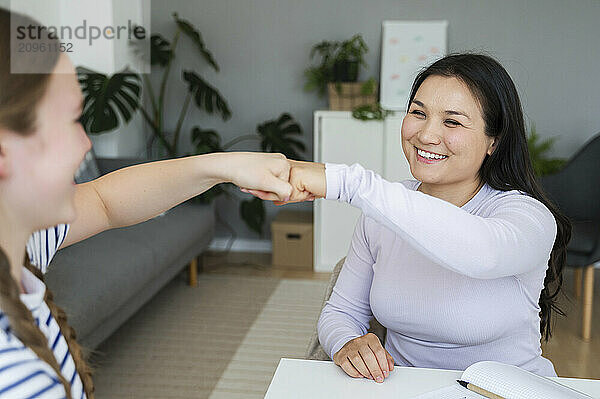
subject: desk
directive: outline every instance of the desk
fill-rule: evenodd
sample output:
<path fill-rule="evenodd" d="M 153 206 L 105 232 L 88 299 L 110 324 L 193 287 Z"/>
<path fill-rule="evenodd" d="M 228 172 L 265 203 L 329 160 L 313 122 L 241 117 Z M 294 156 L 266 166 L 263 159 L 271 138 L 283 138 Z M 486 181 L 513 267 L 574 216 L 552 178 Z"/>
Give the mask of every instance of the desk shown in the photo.
<path fill-rule="evenodd" d="M 411 397 L 456 383 L 462 373 L 458 371 L 395 366 L 390 375 L 383 383 L 379 384 L 367 379 L 354 379 L 346 375 L 343 370 L 332 362 L 289 359 L 283 358 L 280 362 L 264 399 L 305 399 L 358 398 L 362 399 L 375 397 L 399 399 Z M 596 398 L 600 398 L 600 380 L 592 380 L 568 378 L 552 378 L 563 384 Z"/>

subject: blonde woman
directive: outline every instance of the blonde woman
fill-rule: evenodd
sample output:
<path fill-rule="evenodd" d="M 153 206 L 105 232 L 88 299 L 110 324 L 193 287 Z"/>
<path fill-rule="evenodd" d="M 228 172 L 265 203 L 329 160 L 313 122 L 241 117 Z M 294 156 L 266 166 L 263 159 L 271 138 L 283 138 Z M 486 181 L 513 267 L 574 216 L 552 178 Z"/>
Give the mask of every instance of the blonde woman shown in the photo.
<path fill-rule="evenodd" d="M 91 182 L 78 185 L 73 184 L 74 174 L 90 146 L 90 142 L 78 121 L 81 111 L 82 97 L 72 63 L 65 54 L 49 53 L 37 57 L 36 62 L 45 63 L 51 74 L 11 74 L 10 32 L 11 18 L 23 25 L 40 25 L 29 18 L 0 9 L 0 398 L 78 398 L 93 397 L 93 385 L 89 370 L 62 312 L 52 302 L 51 295 L 39 277 L 56 250 L 108 229 L 135 224 L 147 220 L 219 183 L 230 182 L 239 186 L 272 192 L 271 199 L 287 200 L 292 190 L 288 180 L 290 167 L 284 156 L 277 154 L 230 153 L 188 157 L 145 164 L 119 170 Z M 26 244 L 35 231 L 35 238 L 26 249 L 37 268 L 31 265 L 25 254 Z"/>

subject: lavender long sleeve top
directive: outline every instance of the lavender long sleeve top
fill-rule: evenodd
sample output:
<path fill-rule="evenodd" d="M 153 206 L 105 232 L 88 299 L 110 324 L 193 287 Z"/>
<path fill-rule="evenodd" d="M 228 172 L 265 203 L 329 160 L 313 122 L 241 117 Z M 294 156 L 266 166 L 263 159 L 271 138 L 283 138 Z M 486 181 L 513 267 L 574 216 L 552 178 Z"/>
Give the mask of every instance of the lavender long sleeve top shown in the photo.
<path fill-rule="evenodd" d="M 318 324 L 319 341 L 331 358 L 349 340 L 366 334 L 370 320 L 373 316 L 388 329 L 385 346 L 397 365 L 461 370 L 478 361 L 493 360 L 515 365 L 541 375 L 556 376 L 552 362 L 541 356 L 539 307 L 538 302 L 557 228 L 553 215 L 541 202 L 519 191 L 498 191 L 485 184 L 472 199 L 460 208 L 448 202 L 416 191 L 421 182 L 408 180 L 401 183 L 392 183 L 358 165 L 326 164 L 327 199 L 350 203 L 363 211 L 357 224 L 347 257 L 332 294 L 321 314 Z"/>

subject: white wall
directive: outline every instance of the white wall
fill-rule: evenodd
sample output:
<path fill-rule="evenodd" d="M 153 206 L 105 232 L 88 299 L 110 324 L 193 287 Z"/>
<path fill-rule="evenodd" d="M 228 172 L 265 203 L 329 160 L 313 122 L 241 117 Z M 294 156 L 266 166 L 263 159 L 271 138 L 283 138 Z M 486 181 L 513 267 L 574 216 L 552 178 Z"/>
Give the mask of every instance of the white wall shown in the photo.
<path fill-rule="evenodd" d="M 151 32 L 150 19 L 150 0 L 105 0 L 101 1 L 93 0 L 43 0 L 3 0 L 0 5 L 28 15 L 48 26 L 68 26 L 74 30 L 85 22 L 88 27 L 94 25 L 98 27 L 113 26 L 127 26 L 129 20 L 140 25 L 147 26 Z M 115 40 L 97 39 L 90 45 L 87 39 L 78 39 L 74 35 L 71 39 L 63 38 L 63 42 L 72 43 L 73 51 L 67 54 L 75 66 L 83 66 L 110 75 L 127 67 L 132 70 L 149 72 L 149 68 L 132 52 L 126 39 Z M 128 125 L 111 132 L 91 136 L 97 156 L 112 157 L 126 156 L 141 157 L 145 156 L 146 129 L 140 115 L 136 115 Z"/>
<path fill-rule="evenodd" d="M 600 35 L 600 2 L 596 0 L 563 1 L 559 0 L 381 0 L 252 0 L 175 0 L 165 1 L 153 0 L 151 9 L 152 31 L 162 33 L 170 41 L 175 30 L 171 15 L 173 11 L 197 25 L 208 47 L 221 67 L 219 75 L 204 64 L 188 41 L 182 40 L 172 72 L 167 99 L 167 128 L 174 128 L 180 110 L 185 88 L 180 76 L 181 67 L 195 70 L 220 90 L 231 106 L 233 118 L 225 123 L 191 107 L 183 131 L 182 143 L 189 144 L 189 130 L 195 125 L 216 129 L 225 140 L 254 131 L 258 123 L 288 111 L 303 125 L 308 151 L 305 158 L 312 159 L 312 117 L 314 110 L 326 108 L 326 100 L 303 91 L 303 71 L 309 64 L 308 56 L 311 46 L 322 40 L 341 40 L 361 32 L 370 48 L 367 58 L 368 70 L 362 70 L 362 78 L 379 76 L 381 21 L 386 20 L 449 20 L 448 47 L 450 51 L 483 50 L 500 59 L 516 82 L 528 120 L 536 122 L 538 133 L 543 136 L 561 136 L 553 151 L 555 155 L 568 157 L 600 130 L 600 80 L 598 72 L 600 57 L 597 42 Z M 99 155 L 143 155 L 142 127 L 136 127 L 139 136 L 124 131 L 94 138 Z M 236 203 L 222 198 L 219 202 L 220 214 L 244 237 L 256 237 L 241 222 Z M 268 207 L 268 218 L 272 219 L 278 209 Z M 236 149 L 259 149 L 251 143 Z M 156 86 L 161 75 L 154 73 L 152 79 Z M 8 5 L 8 0 L 0 0 L 0 5 Z"/>

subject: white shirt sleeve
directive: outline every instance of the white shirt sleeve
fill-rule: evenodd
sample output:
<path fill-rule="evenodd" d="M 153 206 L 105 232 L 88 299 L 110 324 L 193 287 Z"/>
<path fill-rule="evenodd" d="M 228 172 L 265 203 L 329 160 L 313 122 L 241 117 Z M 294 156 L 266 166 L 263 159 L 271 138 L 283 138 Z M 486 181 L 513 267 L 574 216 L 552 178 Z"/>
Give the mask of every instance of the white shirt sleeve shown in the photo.
<path fill-rule="evenodd" d="M 365 335 L 369 327 L 369 323 L 373 316 L 370 305 L 370 290 L 373 277 L 373 267 L 374 261 L 367 243 L 367 235 L 365 231 L 365 216 L 361 215 L 354 232 L 349 251 L 331 295 L 323 309 L 317 325 L 319 340 L 324 350 L 332 358 L 349 340 Z"/>
<path fill-rule="evenodd" d="M 364 214 L 394 231 L 434 262 L 453 271 L 473 278 L 490 279 L 521 274 L 547 264 L 557 231 L 555 219 L 550 211 L 540 202 L 524 194 L 505 196 L 498 200 L 490 214 L 486 217 L 475 215 L 441 199 L 416 191 L 410 190 L 401 183 L 388 182 L 374 172 L 365 169 L 359 165 L 326 164 L 327 193 L 325 198 L 346 202 L 362 210 Z"/>
<path fill-rule="evenodd" d="M 47 268 L 58 249 L 63 242 L 68 232 L 69 228 L 69 224 L 61 224 L 50 228 L 34 232 L 28 241 L 26 247 L 31 264 L 39 268 L 42 273 L 46 273 Z"/>

